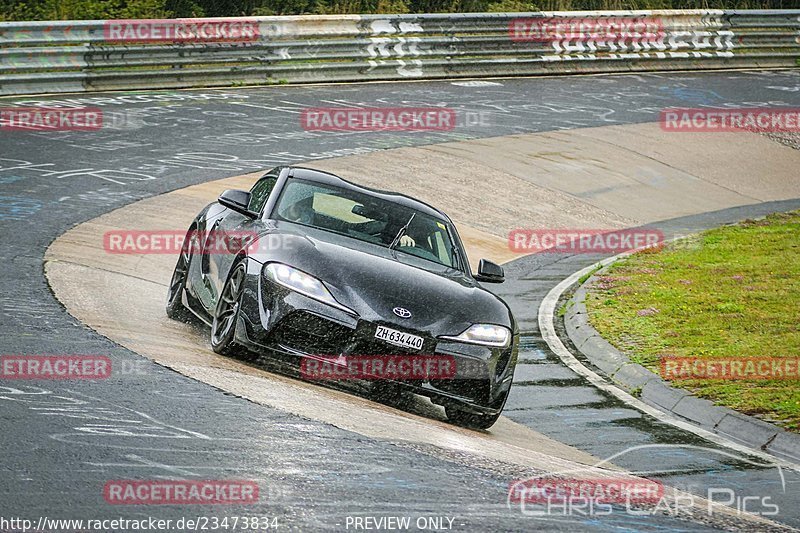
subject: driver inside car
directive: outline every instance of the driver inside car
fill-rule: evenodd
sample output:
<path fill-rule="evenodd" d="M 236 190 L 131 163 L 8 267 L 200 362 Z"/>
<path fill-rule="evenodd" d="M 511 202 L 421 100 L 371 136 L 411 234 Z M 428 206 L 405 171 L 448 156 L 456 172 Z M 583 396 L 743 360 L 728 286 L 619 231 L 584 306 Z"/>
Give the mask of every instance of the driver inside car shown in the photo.
<path fill-rule="evenodd" d="M 399 242 L 399 246 L 404 247 L 412 247 L 416 245 L 416 242 L 414 238 L 409 235 L 405 234 L 401 238 Z"/>
<path fill-rule="evenodd" d="M 312 206 L 313 197 L 309 197 L 300 200 L 292 204 L 280 213 L 283 218 L 289 221 L 309 225 L 313 224 L 315 212 Z"/>
<path fill-rule="evenodd" d="M 429 242 L 429 238 L 433 233 L 433 228 L 420 219 L 415 218 L 409 226 L 405 234 L 400 239 L 398 244 L 402 247 L 416 247 L 431 252 L 430 248 L 425 245 Z"/>

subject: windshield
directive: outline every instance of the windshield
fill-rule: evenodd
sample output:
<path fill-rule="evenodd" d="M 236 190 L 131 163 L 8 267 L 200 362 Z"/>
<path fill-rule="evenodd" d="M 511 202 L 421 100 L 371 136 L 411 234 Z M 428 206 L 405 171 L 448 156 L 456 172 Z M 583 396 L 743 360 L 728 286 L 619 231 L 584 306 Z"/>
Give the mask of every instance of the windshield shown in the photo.
<path fill-rule="evenodd" d="M 389 248 L 452 268 L 459 268 L 458 254 L 451 236 L 450 224 L 444 220 L 434 217 L 411 208 L 373 196 L 333 186 L 297 179 L 289 179 L 273 212 L 274 218 L 304 225 L 343 235 Z"/>

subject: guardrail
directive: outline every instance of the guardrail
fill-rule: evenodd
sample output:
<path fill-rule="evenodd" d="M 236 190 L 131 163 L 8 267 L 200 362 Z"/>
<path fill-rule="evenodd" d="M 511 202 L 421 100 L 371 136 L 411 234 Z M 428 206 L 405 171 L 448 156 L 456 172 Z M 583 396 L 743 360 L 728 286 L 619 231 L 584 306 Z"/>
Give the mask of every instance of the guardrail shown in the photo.
<path fill-rule="evenodd" d="M 692 11 L 648 11 L 308 16 L 155 20 L 26 22 L 0 22 L 0 95 L 133 89 L 152 89 L 280 83 L 415 79 L 692 69 L 797 67 L 800 56 L 800 10 Z"/>

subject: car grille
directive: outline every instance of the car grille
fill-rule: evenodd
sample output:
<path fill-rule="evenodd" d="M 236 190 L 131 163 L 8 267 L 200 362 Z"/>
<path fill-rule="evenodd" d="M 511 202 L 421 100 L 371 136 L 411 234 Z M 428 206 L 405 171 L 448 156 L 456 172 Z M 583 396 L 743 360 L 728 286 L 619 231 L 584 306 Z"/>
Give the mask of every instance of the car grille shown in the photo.
<path fill-rule="evenodd" d="M 305 311 L 295 311 L 279 322 L 271 335 L 272 342 L 289 348 L 295 351 L 313 355 L 326 356 L 337 356 L 342 353 L 359 356 L 380 355 L 426 355 L 435 354 L 436 340 L 424 335 L 423 349 L 417 351 L 390 344 L 374 338 L 376 324 L 362 321 L 355 330 Z M 489 391 L 485 379 L 463 379 L 457 377 L 453 379 L 434 379 L 427 382 L 433 387 L 442 392 L 457 395 L 482 404 L 488 401 Z M 500 363 L 503 367 L 509 362 L 505 359 Z"/>
<path fill-rule="evenodd" d="M 338 355 L 345 350 L 353 333 L 352 329 L 305 311 L 295 311 L 280 321 L 274 329 L 271 337 L 271 341 L 297 351 L 314 355 Z"/>

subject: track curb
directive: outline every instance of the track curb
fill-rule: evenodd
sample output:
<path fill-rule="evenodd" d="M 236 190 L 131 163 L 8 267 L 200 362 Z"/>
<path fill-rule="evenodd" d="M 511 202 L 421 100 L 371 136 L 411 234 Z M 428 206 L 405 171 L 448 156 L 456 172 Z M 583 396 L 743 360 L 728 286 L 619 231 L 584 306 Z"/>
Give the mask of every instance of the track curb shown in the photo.
<path fill-rule="evenodd" d="M 604 339 L 590 324 L 585 302 L 588 287 L 615 262 L 630 254 L 624 253 L 597 264 L 603 266 L 595 271 L 583 283 L 578 285 L 567 305 L 567 310 L 563 317 L 566 333 L 576 350 L 599 371 L 601 376 L 626 392 L 648 404 L 708 431 L 761 451 L 795 462 L 800 462 L 800 435 L 788 432 L 773 424 L 696 397 L 686 390 L 675 388 L 657 374 L 639 364 L 631 362 L 627 356 Z"/>

